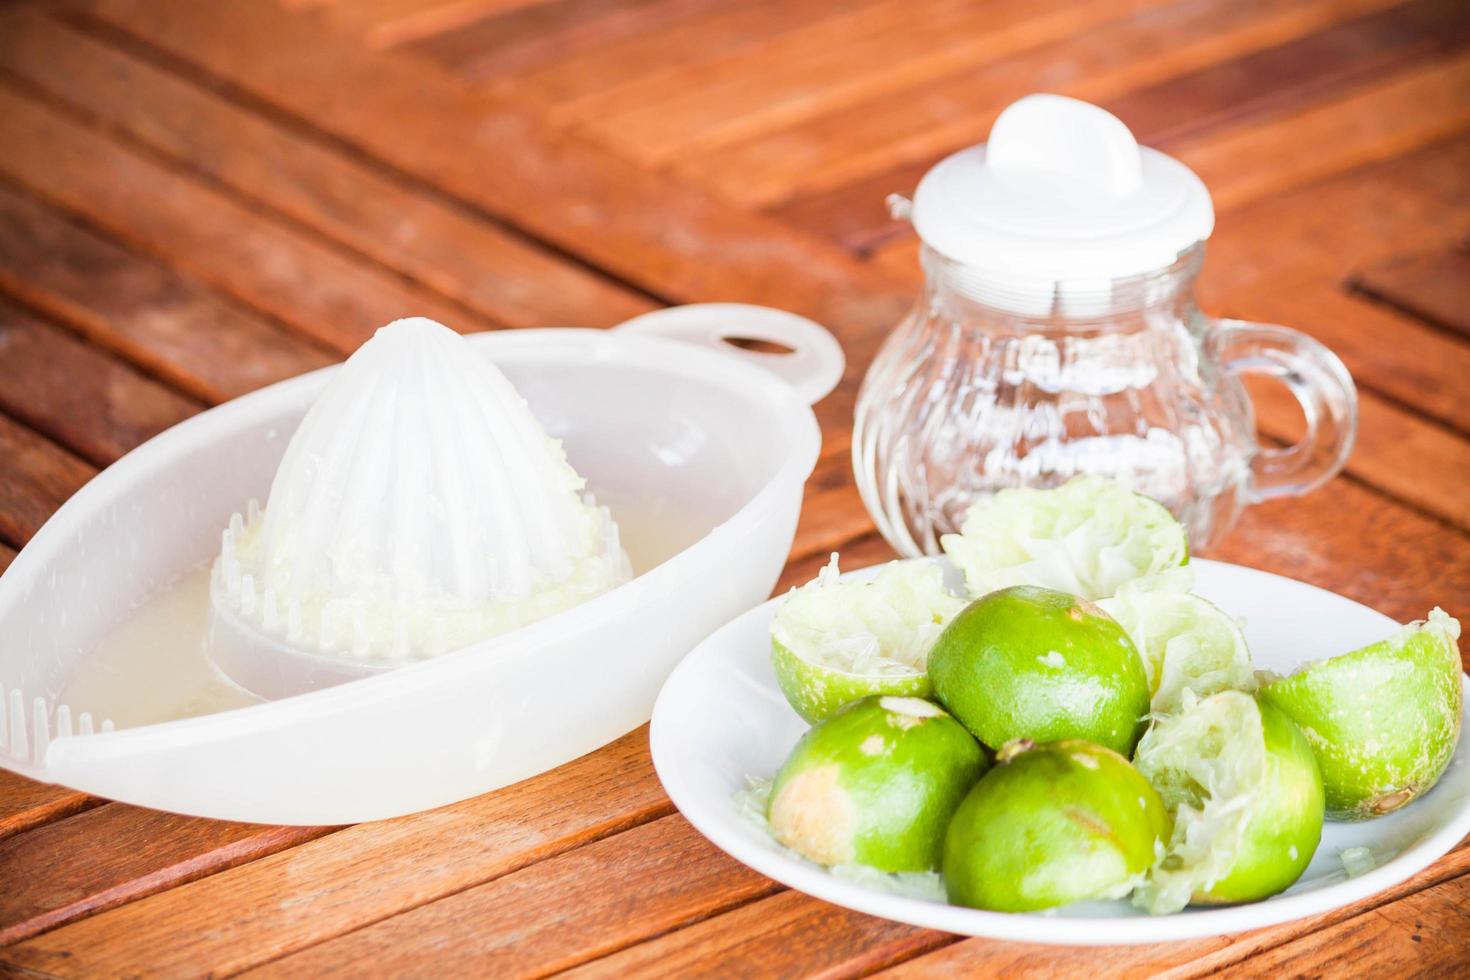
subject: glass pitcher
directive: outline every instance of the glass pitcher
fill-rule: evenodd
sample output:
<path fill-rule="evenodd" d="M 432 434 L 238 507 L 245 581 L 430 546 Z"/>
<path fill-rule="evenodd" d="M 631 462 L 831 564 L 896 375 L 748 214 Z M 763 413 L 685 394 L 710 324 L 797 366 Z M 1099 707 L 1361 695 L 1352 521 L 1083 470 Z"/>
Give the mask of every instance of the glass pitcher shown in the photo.
<path fill-rule="evenodd" d="M 1051 487 L 1082 473 L 1114 476 L 1167 505 L 1185 525 L 1196 551 L 1218 540 L 1249 503 L 1313 490 L 1342 468 L 1356 428 L 1356 390 L 1342 362 L 1316 340 L 1285 327 L 1208 318 L 1191 297 L 1214 215 L 1202 183 L 1180 163 L 1136 145 L 1122 123 L 1096 107 L 1054 96 L 1031 96 L 1007 109 L 995 123 L 990 142 L 945 160 L 925 177 L 907 214 L 920 232 L 926 285 L 913 310 L 886 341 L 866 375 L 857 403 L 852 449 L 856 479 L 866 507 L 890 545 L 907 556 L 938 552 L 940 535 L 958 529 L 971 502 L 1005 487 Z M 1251 403 L 1240 380 L 1245 373 L 1263 373 L 1285 384 L 1300 403 L 1307 427 L 1303 439 L 1288 448 L 1258 445 Z"/>

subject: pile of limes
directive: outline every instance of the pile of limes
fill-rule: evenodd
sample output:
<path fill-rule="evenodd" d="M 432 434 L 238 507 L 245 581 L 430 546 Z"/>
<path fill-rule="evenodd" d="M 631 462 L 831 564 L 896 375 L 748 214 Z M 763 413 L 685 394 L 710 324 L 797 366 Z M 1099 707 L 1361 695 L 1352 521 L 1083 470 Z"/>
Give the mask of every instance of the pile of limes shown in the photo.
<path fill-rule="evenodd" d="M 813 725 L 775 776 L 765 810 L 769 828 L 780 843 L 819 864 L 892 873 L 941 872 L 950 902 L 995 911 L 1026 911 L 1124 895 L 1152 913 L 1265 898 L 1293 884 L 1312 860 L 1326 819 L 1363 820 L 1400 808 L 1432 788 L 1453 755 L 1461 728 L 1459 624 L 1439 609 L 1386 640 L 1277 678 L 1256 675 L 1238 623 L 1191 590 L 1185 532 L 1161 505 L 1106 479 L 1080 478 L 1054 490 L 1006 490 L 971 509 L 960 535 L 946 536 L 943 547 L 964 573 L 970 602 L 949 592 L 938 564 L 894 563 L 868 581 L 839 580 L 835 558 L 815 581 L 794 591 L 772 622 L 772 662 L 786 700 Z"/>

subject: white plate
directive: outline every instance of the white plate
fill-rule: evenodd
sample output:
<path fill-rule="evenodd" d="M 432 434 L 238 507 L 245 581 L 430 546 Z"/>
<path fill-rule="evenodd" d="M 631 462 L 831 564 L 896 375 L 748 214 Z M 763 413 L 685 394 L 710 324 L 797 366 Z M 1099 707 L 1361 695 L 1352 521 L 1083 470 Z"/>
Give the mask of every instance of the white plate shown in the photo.
<path fill-rule="evenodd" d="M 814 896 L 865 913 L 947 932 L 1029 942 L 1077 945 L 1150 943 L 1235 932 L 1275 924 L 1344 906 L 1403 881 L 1447 852 L 1470 830 L 1470 766 L 1463 740 L 1445 775 L 1429 794 L 1397 813 L 1365 823 L 1327 823 L 1319 850 L 1299 882 L 1282 894 L 1260 902 L 1222 908 L 1192 909 L 1170 916 L 1146 916 L 1123 901 L 1084 903 L 1036 914 L 990 913 L 892 894 L 835 877 L 787 852 L 740 814 L 733 795 L 745 786 L 746 775 L 771 778 L 806 727 L 780 694 L 769 661 L 769 623 L 780 600 L 776 598 L 737 618 L 698 646 L 668 678 L 655 707 L 650 738 L 654 764 L 668 794 L 689 821 L 722 850 L 764 875 Z M 1257 667 L 1287 673 L 1303 661 L 1345 652 L 1392 634 L 1395 621 L 1356 602 L 1303 583 L 1243 567 L 1197 559 L 1195 590 L 1245 622 L 1245 630 Z M 1356 878 L 1347 878 L 1338 853 L 1353 846 L 1369 846 L 1379 867 Z M 877 572 L 876 566 L 843 576 L 866 578 Z"/>

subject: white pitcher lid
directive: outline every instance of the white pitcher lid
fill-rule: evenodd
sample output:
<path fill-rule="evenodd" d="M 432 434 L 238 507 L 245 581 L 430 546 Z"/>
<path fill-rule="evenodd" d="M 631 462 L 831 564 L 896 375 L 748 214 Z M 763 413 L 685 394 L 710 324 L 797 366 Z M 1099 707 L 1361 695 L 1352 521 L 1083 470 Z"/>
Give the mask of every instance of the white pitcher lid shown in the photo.
<path fill-rule="evenodd" d="M 923 241 L 944 256 L 994 275 L 1053 281 L 1104 280 L 1147 273 L 1171 265 L 1182 251 L 1210 236 L 1214 222 L 1213 204 L 1203 182 L 1178 160 L 1138 144 L 1125 124 L 1103 109 L 1072 98 L 1035 93 L 1007 106 L 993 125 L 988 142 L 961 151 L 936 164 L 921 181 L 914 196 L 912 222 Z"/>

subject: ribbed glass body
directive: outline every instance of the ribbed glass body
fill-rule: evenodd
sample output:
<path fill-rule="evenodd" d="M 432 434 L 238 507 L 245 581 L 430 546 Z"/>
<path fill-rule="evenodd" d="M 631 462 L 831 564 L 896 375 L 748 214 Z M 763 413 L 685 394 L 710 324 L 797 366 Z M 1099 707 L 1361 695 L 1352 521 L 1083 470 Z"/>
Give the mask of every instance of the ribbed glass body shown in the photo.
<path fill-rule="evenodd" d="M 935 553 L 940 535 L 958 529 L 971 502 L 1005 487 L 1057 485 L 1080 473 L 1114 476 L 1166 504 L 1188 527 L 1193 548 L 1206 547 L 1231 525 L 1248 499 L 1255 445 L 1252 408 L 1236 375 L 1221 369 L 1210 350 L 1213 323 L 1193 306 L 1192 287 L 1204 250 L 1196 245 L 1167 268 L 1133 278 L 1094 282 L 1026 283 L 994 278 L 923 249 L 926 286 L 916 305 L 885 343 L 868 372 L 857 402 L 853 441 L 854 472 L 865 504 L 885 537 L 903 555 Z"/>

